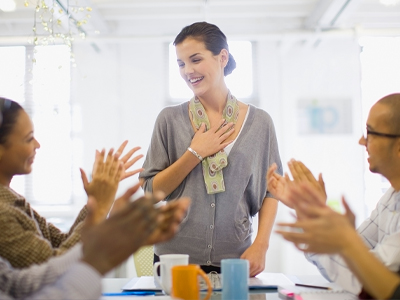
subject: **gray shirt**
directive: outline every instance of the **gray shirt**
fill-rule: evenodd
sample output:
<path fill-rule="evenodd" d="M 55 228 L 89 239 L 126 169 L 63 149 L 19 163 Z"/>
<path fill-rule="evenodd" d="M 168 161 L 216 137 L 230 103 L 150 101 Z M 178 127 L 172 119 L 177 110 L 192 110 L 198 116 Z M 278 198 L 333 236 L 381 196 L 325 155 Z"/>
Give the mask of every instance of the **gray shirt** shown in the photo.
<path fill-rule="evenodd" d="M 248 117 L 228 157 L 228 166 L 223 169 L 226 192 L 214 194 L 207 194 L 200 163 L 188 175 L 185 179 L 165 200 L 169 200 L 184 196 L 190 197 L 192 201 L 190 207 L 178 233 L 172 240 L 155 246 L 156 255 L 175 253 L 189 254 L 190 262 L 194 264 L 220 266 L 221 259 L 228 258 L 238 258 L 251 245 L 252 223 L 252 218 L 261 208 L 264 198 L 273 196 L 267 191 L 265 176 L 268 168 L 274 161 L 278 166 L 278 172 L 282 175 L 282 169 L 273 122 L 270 116 L 264 111 L 250 105 Z M 168 107 L 162 110 L 156 121 L 150 146 L 143 166 L 144 170 L 139 177 L 145 179 L 144 187 L 146 191 L 152 192 L 154 175 L 167 168 L 181 157 L 190 145 L 194 132 L 188 114 L 188 101 L 180 105 Z"/>

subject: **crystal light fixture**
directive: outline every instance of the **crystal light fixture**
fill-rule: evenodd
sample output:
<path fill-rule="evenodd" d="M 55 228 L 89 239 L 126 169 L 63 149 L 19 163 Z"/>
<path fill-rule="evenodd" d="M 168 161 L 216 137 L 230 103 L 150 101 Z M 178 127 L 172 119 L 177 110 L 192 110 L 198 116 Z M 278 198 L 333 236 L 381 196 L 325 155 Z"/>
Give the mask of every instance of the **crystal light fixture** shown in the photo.
<path fill-rule="evenodd" d="M 393 6 L 399 3 L 400 3 L 400 0 L 380 0 L 380 3 L 387 6 L 391 6 L 391 5 Z"/>
<path fill-rule="evenodd" d="M 16 8 L 16 2 L 13 0 L 0 0 L 0 10 L 1 10 L 5 12 L 10 12 L 15 10 Z"/>

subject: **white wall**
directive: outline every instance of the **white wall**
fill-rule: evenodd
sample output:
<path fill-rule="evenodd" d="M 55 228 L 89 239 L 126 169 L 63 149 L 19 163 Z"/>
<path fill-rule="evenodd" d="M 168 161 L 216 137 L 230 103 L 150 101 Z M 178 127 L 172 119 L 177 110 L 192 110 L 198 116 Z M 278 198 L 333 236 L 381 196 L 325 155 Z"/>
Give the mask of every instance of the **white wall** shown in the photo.
<path fill-rule="evenodd" d="M 129 140 L 127 148 L 138 146 L 143 148 L 138 152 L 145 155 L 149 144 L 154 122 L 165 101 L 165 51 L 163 43 L 153 43 L 114 44 L 104 44 L 98 45 L 100 51 L 96 52 L 91 45 L 81 43 L 73 47 L 77 62 L 77 66 L 74 72 L 74 78 L 72 95 L 74 104 L 81 106 L 83 122 L 82 132 L 75 134 L 83 140 L 84 146 L 83 165 L 86 170 L 90 171 L 94 158 L 95 149 L 118 147 L 125 139 Z M 137 177 L 123 181 L 121 190 L 134 183 Z M 143 159 L 136 166 L 141 167 Z"/>
<path fill-rule="evenodd" d="M 303 161 L 316 174 L 323 172 L 330 198 L 338 199 L 344 191 L 359 219 L 364 219 L 363 190 L 363 150 L 357 143 L 361 129 L 361 115 L 359 46 L 354 39 L 323 39 L 315 48 L 312 43 L 300 40 L 284 41 L 258 41 L 257 48 L 256 83 L 259 89 L 259 106 L 270 113 L 275 123 L 282 160 L 287 171 L 286 162 L 292 157 Z M 99 44 L 100 52 L 96 52 L 91 45 L 84 43 L 77 43 L 74 48 L 77 64 L 73 81 L 73 103 L 82 107 L 83 131 L 74 135 L 83 140 L 84 147 L 83 165 L 86 170 L 90 170 L 96 148 L 118 146 L 124 139 L 129 139 L 131 146 L 138 145 L 142 146 L 142 154 L 146 153 L 156 117 L 166 102 L 167 88 L 166 68 L 168 63 L 165 42 L 144 42 L 137 42 L 114 44 Z M 351 100 L 353 115 L 353 133 L 345 135 L 313 136 L 301 136 L 297 134 L 296 119 L 296 108 L 297 100 L 305 97 L 344 98 Z M 267 257 L 266 270 L 272 272 L 282 272 L 292 274 L 317 274 L 316 269 L 304 259 L 303 255 L 273 233 Z M 278 214 L 277 221 L 291 220 L 287 209 L 281 205 Z M 130 179 L 122 185 L 121 190 L 134 181 Z"/>
<path fill-rule="evenodd" d="M 362 197 L 364 189 L 363 183 L 364 149 L 357 144 L 361 129 L 360 68 L 359 55 L 360 51 L 357 41 L 353 39 L 322 40 L 316 47 L 304 41 L 295 41 L 280 43 L 266 41 L 259 43 L 258 52 L 259 65 L 258 69 L 261 107 L 270 113 L 274 120 L 277 132 L 282 162 L 284 163 L 284 170 L 288 171 L 286 163 L 291 158 L 302 160 L 316 176 L 322 171 L 325 181 L 329 199 L 339 199 L 343 192 L 350 202 L 351 207 L 357 215 L 359 222 L 365 218 L 365 208 Z M 299 135 L 297 131 L 297 100 L 306 98 L 339 99 L 350 99 L 353 113 L 353 129 L 351 134 L 333 135 Z M 266 270 L 296 274 L 315 274 L 316 268 L 304 260 L 304 256 L 290 244 L 273 234 L 271 241 L 271 248 L 267 255 Z M 277 221 L 292 221 L 287 208 L 280 204 Z"/>

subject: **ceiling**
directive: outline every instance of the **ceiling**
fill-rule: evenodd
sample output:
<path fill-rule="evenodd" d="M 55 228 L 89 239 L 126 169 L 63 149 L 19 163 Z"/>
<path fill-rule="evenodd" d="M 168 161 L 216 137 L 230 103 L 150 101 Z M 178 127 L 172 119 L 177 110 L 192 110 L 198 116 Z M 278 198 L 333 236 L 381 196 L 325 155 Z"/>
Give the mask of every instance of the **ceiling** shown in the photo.
<path fill-rule="evenodd" d="M 54 32 L 60 32 L 68 30 L 84 33 L 86 37 L 98 40 L 105 39 L 128 39 L 174 37 L 185 25 L 204 20 L 216 24 L 230 37 L 249 37 L 253 36 L 264 37 L 289 34 L 297 34 L 315 32 L 339 32 L 358 31 L 371 32 L 395 35 L 400 35 L 400 0 L 39 0 L 12 0 L 16 2 L 16 10 L 11 12 L 0 11 L 0 42 L 10 40 L 32 36 L 36 17 L 36 34 L 48 35 L 50 31 L 45 31 L 44 27 L 54 28 Z M 390 5 L 383 5 L 383 1 L 397 3 Z M 53 6 L 54 11 L 52 17 L 49 12 Z M 65 12 L 68 6 L 69 22 Z M 35 11 L 39 2 L 39 12 Z M 44 26 L 40 17 L 44 17 Z"/>

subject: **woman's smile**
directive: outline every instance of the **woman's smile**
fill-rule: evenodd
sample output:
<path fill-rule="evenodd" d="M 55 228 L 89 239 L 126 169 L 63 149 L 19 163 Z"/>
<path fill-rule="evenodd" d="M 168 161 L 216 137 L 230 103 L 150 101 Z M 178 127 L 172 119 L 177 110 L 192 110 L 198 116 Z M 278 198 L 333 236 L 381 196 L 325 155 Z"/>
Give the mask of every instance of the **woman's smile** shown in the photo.
<path fill-rule="evenodd" d="M 187 80 L 194 86 L 199 84 L 204 78 L 204 76 L 200 77 L 190 78 Z"/>

